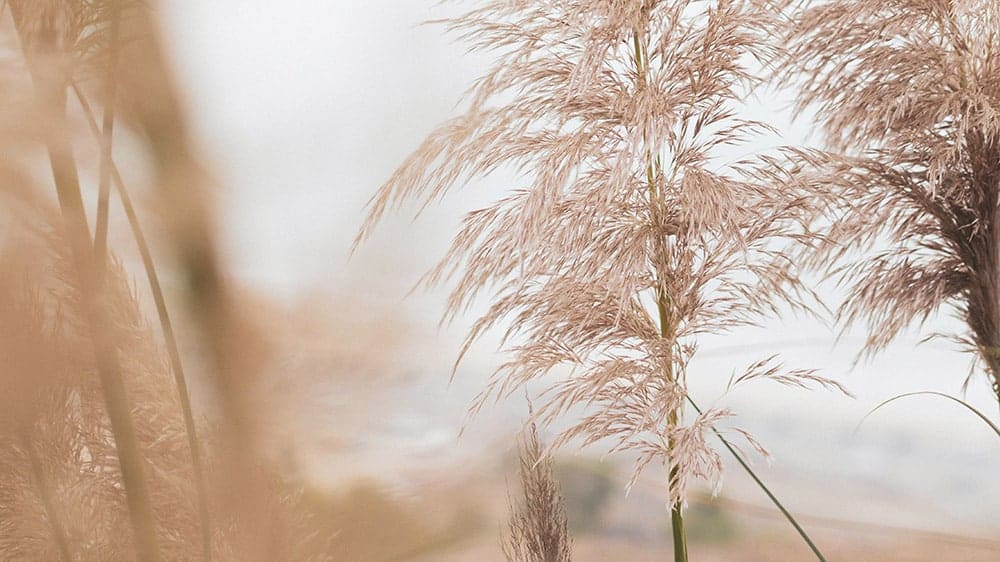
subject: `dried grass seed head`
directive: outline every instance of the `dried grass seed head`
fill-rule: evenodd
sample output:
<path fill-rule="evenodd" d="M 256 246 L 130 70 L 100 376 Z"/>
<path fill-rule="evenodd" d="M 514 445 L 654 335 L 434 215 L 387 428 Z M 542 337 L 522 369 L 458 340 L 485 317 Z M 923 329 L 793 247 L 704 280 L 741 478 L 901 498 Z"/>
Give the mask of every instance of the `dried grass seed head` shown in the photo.
<path fill-rule="evenodd" d="M 466 112 L 441 126 L 397 169 L 372 200 L 357 241 L 363 240 L 387 210 L 410 198 L 428 205 L 454 188 L 504 167 L 525 172 L 529 181 L 492 205 L 469 213 L 445 258 L 426 278 L 427 283 L 453 282 L 444 317 L 461 314 L 478 295 L 488 294 L 493 305 L 472 327 L 463 353 L 485 332 L 505 325 L 504 346 L 509 356 L 472 409 L 565 366 L 572 370 L 567 379 L 550 385 L 537 416 L 546 422 L 582 407 L 588 410 L 556 440 L 556 446 L 579 437 L 584 444 L 610 438 L 613 449 L 635 449 L 661 460 L 670 457 L 671 443 L 684 437 L 674 415 L 684 407 L 686 367 L 698 336 L 756 322 L 786 302 L 803 307 L 809 296 L 781 245 L 808 237 L 800 222 L 806 205 L 793 190 L 783 191 L 758 180 L 761 171 L 749 161 L 728 165 L 717 159 L 724 147 L 742 144 L 768 126 L 739 118 L 735 108 L 757 80 L 754 69 L 774 56 L 773 36 L 779 22 L 774 2 L 748 0 L 715 2 L 578 0 L 558 2 L 493 1 L 446 24 L 476 49 L 491 50 L 497 60 L 470 90 Z M 709 475 L 716 462 L 692 445 L 673 457 L 680 471 Z"/>

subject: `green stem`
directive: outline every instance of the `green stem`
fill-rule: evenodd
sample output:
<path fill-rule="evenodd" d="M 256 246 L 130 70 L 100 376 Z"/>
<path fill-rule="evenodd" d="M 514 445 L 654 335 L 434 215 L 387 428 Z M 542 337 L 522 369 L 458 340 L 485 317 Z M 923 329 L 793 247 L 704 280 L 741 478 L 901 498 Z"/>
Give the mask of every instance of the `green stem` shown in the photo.
<path fill-rule="evenodd" d="M 688 556 L 681 497 L 674 498 L 671 507 L 671 523 L 675 562 L 688 562 Z M 662 340 L 672 345 L 674 336 L 670 314 L 670 298 L 660 285 L 661 277 L 657 274 L 656 302 L 659 318 L 660 335 Z M 645 88 L 647 77 L 647 63 L 645 51 L 641 43 L 638 31 L 633 33 L 633 44 L 639 89 Z M 650 197 L 650 207 L 655 211 L 654 202 L 658 194 L 655 181 L 654 161 L 651 149 L 647 146 L 646 178 Z M 668 352 L 664 374 L 668 384 L 676 384 L 672 362 L 672 353 Z M 677 485 L 678 477 L 678 466 L 670 470 L 668 478 L 668 489 L 672 492 L 679 489 Z M 668 414 L 668 431 L 676 428 L 679 422 L 680 408 L 675 408 Z M 667 458 L 673 457 L 673 441 L 668 437 L 667 446 Z"/>
<path fill-rule="evenodd" d="M 681 502 L 677 501 L 671 509 L 671 515 L 672 535 L 674 550 L 674 560 L 687 562 L 688 556 L 683 516 L 681 509 Z M 675 476 L 672 470 L 672 478 Z"/>
<path fill-rule="evenodd" d="M 688 562 L 688 556 L 682 508 L 682 498 L 676 497 L 671 506 L 671 523 L 675 562 Z M 673 336 L 669 319 L 669 299 L 662 289 L 657 288 L 657 305 L 659 316 L 661 338 L 665 341 L 669 341 Z M 668 487 L 671 491 L 680 489 L 677 485 L 679 468 L 675 466 L 669 471 L 668 482 Z M 672 353 L 669 353 L 666 361 L 665 374 L 669 384 L 675 384 L 675 379 L 672 363 Z M 680 411 L 679 407 L 671 411 L 668 416 L 668 429 L 672 430 L 678 426 Z M 668 438 L 667 449 L 668 459 L 673 457 L 673 444 L 672 439 Z"/>
<path fill-rule="evenodd" d="M 144 234 L 137 213 L 119 170 L 111 159 L 108 167 L 112 182 L 118 194 L 134 238 L 136 242 L 154 301 L 172 369 L 184 420 L 194 473 L 194 482 L 198 496 L 198 501 L 204 560 L 212 561 L 212 543 L 211 520 L 200 445 L 197 436 L 197 430 L 185 375 L 177 341 L 151 251 Z M 78 85 L 74 81 L 72 88 L 85 114 L 91 129 L 95 136 L 101 135 L 92 108 Z"/>
<path fill-rule="evenodd" d="M 801 537 L 807 544 L 820 562 L 826 562 L 825 558 L 811 539 L 795 518 L 783 505 L 746 462 L 742 457 L 723 435 L 716 429 L 712 427 L 713 432 L 742 467 L 750 476 L 795 529 Z M 700 416 L 703 412 L 689 395 L 686 399 Z"/>
<path fill-rule="evenodd" d="M 897 395 L 882 402 L 866 414 L 858 424 L 855 431 L 858 431 L 863 423 L 872 415 L 876 412 L 889 404 L 898 400 L 910 397 L 923 395 L 943 397 L 956 403 L 966 408 L 978 417 L 984 422 L 1000 437 L 1000 426 L 990 420 L 988 416 L 965 401 L 947 394 L 935 391 L 919 391 Z"/>

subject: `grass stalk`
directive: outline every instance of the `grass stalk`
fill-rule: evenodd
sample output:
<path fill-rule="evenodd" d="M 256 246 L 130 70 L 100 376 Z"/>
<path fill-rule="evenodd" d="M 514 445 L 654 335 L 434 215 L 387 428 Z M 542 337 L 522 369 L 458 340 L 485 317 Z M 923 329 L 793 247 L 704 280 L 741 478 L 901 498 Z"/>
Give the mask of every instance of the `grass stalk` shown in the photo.
<path fill-rule="evenodd" d="M 155 522 L 143 472 L 143 460 L 130 413 L 130 407 L 115 343 L 109 337 L 110 324 L 102 302 L 103 289 L 95 258 L 81 193 L 79 176 L 70 142 L 66 135 L 66 80 L 43 59 L 37 66 L 33 58 L 35 46 L 25 40 L 24 15 L 14 4 L 10 6 L 15 25 L 20 37 L 41 105 L 52 119 L 45 132 L 45 140 L 63 222 L 63 234 L 69 243 L 79 283 L 80 298 L 86 325 L 92 342 L 97 370 L 116 448 L 138 559 L 144 562 L 157 562 L 161 560 L 155 532 Z M 53 45 L 42 45 L 41 57 L 51 54 L 45 49 L 52 49 Z"/>
<path fill-rule="evenodd" d="M 671 509 L 671 523 L 675 562 L 688 562 L 688 556 L 681 497 L 672 498 Z M 661 285 L 659 275 L 655 275 L 657 279 L 656 299 L 659 321 L 660 335 L 662 340 L 672 346 L 673 332 L 670 319 L 670 299 Z M 639 88 L 645 88 L 648 70 L 646 65 L 647 57 L 640 39 L 640 33 L 636 30 L 633 34 L 633 44 Z M 655 181 L 654 161 L 651 149 L 647 148 L 646 177 L 650 196 L 651 216 L 655 216 L 655 202 L 658 192 Z M 677 489 L 678 469 L 675 465 L 668 473 L 668 487 L 672 495 Z M 666 360 L 665 377 L 670 384 L 675 383 L 671 354 Z M 679 421 L 678 408 L 669 412 L 668 423 L 668 430 L 676 428 Z M 667 458 L 673 457 L 672 444 L 668 437 Z"/>
<path fill-rule="evenodd" d="M 687 546 L 682 507 L 683 502 L 681 497 L 675 497 L 671 506 L 671 523 L 675 562 L 688 562 Z M 669 312 L 669 299 L 662 289 L 657 289 L 657 302 L 661 336 L 666 342 L 673 338 L 670 327 Z M 668 487 L 672 492 L 681 488 L 677 485 L 678 479 L 678 466 L 673 466 L 669 472 L 668 481 Z M 677 427 L 679 420 L 679 407 L 671 411 L 668 418 L 668 426 L 670 430 Z M 670 383 L 675 383 L 675 376 L 672 366 L 672 357 L 668 357 L 665 376 Z M 673 459 L 673 446 L 672 438 L 668 444 L 668 458 Z"/>
<path fill-rule="evenodd" d="M 137 213 L 119 170 L 109 154 L 108 167 L 111 183 L 117 192 L 138 248 L 153 299 L 164 338 L 183 416 L 193 466 L 198 503 L 204 560 L 212 561 L 212 540 L 211 519 L 202 456 L 186 378 L 175 333 L 154 261 Z M 78 85 L 74 82 L 72 87 L 94 135 L 100 138 L 101 132 L 98 127 L 93 109 Z"/>
<path fill-rule="evenodd" d="M 108 54 L 108 65 L 104 96 L 103 124 L 100 137 L 101 145 L 101 158 L 99 172 L 99 184 L 98 203 L 95 224 L 94 247 L 96 259 L 99 265 L 105 262 L 107 249 L 110 189 L 110 171 L 112 160 L 113 136 L 115 116 L 115 104 L 117 79 L 116 75 L 119 45 L 121 9 L 119 2 L 113 1 L 111 5 L 110 36 Z M 74 89 L 79 97 L 79 91 L 74 82 Z"/>
<path fill-rule="evenodd" d="M 80 191 L 78 174 L 69 144 L 60 135 L 50 134 L 47 142 L 59 203 L 81 284 L 81 298 L 87 323 L 94 347 L 98 372 L 116 446 L 132 524 L 140 560 L 152 562 L 159 561 L 160 557 L 155 534 L 153 513 L 143 474 L 142 457 L 130 413 L 127 395 L 115 345 L 108 337 L 109 323 L 100 301 L 101 285 L 94 258 Z"/>
<path fill-rule="evenodd" d="M 758 476 L 755 472 L 723 435 L 716 429 L 712 427 L 713 432 L 746 472 L 779 510 L 806 543 L 820 562 L 826 562 L 826 559 L 804 529 L 795 518 L 784 506 L 769 488 Z M 700 416 L 703 412 L 690 396 L 687 396 L 687 401 Z"/>
<path fill-rule="evenodd" d="M 688 562 L 687 546 L 682 507 L 683 502 L 681 497 L 672 498 L 671 511 L 671 523 L 675 562 Z M 669 298 L 661 288 L 657 288 L 657 305 L 661 338 L 672 345 L 672 333 L 669 312 Z M 677 485 L 678 477 L 678 466 L 673 466 L 669 472 L 668 479 L 668 488 L 672 492 L 681 488 Z M 675 383 L 675 375 L 672 364 L 672 353 L 666 360 L 665 375 L 668 383 Z M 679 420 L 679 408 L 676 408 L 669 413 L 668 420 L 668 428 L 672 430 L 677 427 Z M 673 446 L 672 439 L 668 438 L 668 460 L 673 458 Z M 654 191 L 655 187 L 651 182 L 650 187 Z M 648 167 L 652 170 L 652 163 Z"/>

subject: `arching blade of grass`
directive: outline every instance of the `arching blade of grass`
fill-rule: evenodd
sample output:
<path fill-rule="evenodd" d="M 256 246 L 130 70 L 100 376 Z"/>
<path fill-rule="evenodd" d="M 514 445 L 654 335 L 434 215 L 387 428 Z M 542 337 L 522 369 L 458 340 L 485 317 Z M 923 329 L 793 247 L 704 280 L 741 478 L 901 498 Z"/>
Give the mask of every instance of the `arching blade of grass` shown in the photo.
<path fill-rule="evenodd" d="M 741 466 L 768 497 L 795 529 L 800 536 L 806 543 L 820 562 L 826 562 L 826 559 L 804 529 L 795 518 L 784 506 L 738 452 L 718 430 L 712 427 L 713 432 Z M 699 415 L 703 413 L 702 411 L 688 394 L 687 401 Z"/>
<path fill-rule="evenodd" d="M 143 461 L 131 414 L 116 343 L 108 337 L 109 320 L 101 301 L 102 289 L 101 276 L 98 272 L 81 192 L 79 176 L 70 140 L 66 134 L 66 81 L 48 65 L 46 59 L 34 55 L 53 51 L 55 37 L 43 36 L 27 40 L 32 35 L 24 29 L 33 25 L 26 18 L 22 5 L 8 4 L 35 87 L 41 107 L 52 121 L 47 128 L 44 140 L 47 149 L 63 223 L 63 233 L 70 247 L 87 331 L 94 349 L 94 357 L 117 454 L 138 558 L 144 562 L 158 562 L 161 558 L 155 530 L 155 524 L 150 497 L 144 476 Z"/>
<path fill-rule="evenodd" d="M 94 238 L 94 249 L 99 273 L 104 269 L 100 266 L 106 260 L 107 246 L 110 189 L 110 169 L 112 161 L 113 136 L 115 116 L 115 105 L 117 78 L 116 76 L 119 44 L 121 9 L 118 1 L 110 4 L 110 33 L 108 53 L 108 65 L 104 96 L 103 124 L 100 139 L 101 160 L 99 170 L 99 189 Z M 79 94 L 74 82 L 74 90 Z"/>
<path fill-rule="evenodd" d="M 961 405 L 977 416 L 983 421 L 1000 437 L 1000 428 L 983 413 L 965 401 L 947 394 L 935 391 L 919 391 L 897 395 L 882 402 L 866 414 L 858 424 L 855 430 L 856 432 L 866 420 L 877 411 L 891 403 L 901 399 L 914 396 L 925 395 L 938 396 L 948 399 Z"/>
<path fill-rule="evenodd" d="M 134 238 L 138 247 L 145 272 L 147 277 L 166 345 L 182 410 L 195 476 L 195 484 L 198 496 L 204 560 L 211 560 L 211 547 L 212 541 L 211 522 L 203 464 L 189 392 L 176 338 L 152 255 L 130 196 L 118 169 L 109 155 L 108 172 L 120 199 Z M 72 88 L 83 110 L 94 136 L 101 137 L 93 110 L 79 86 L 74 81 Z"/>
<path fill-rule="evenodd" d="M 261 492 L 269 485 L 260 466 L 254 437 L 259 426 L 249 392 L 267 346 L 237 304 L 216 249 L 213 204 L 213 183 L 200 163 L 200 152 L 191 138 L 190 125 L 178 91 L 155 10 L 137 9 L 127 21 L 136 38 L 122 54 L 121 64 L 129 69 L 129 80 L 118 85 L 121 106 L 130 108 L 130 124 L 145 140 L 158 205 L 157 211 L 165 230 L 184 289 L 184 301 L 192 316 L 192 326 L 203 345 L 207 382 L 212 384 L 220 411 L 217 456 L 227 479 L 214 488 L 220 498 L 220 508 L 231 513 L 234 542 L 243 544 L 241 560 L 266 562 L 283 559 L 281 534 L 275 532 L 273 513 Z"/>

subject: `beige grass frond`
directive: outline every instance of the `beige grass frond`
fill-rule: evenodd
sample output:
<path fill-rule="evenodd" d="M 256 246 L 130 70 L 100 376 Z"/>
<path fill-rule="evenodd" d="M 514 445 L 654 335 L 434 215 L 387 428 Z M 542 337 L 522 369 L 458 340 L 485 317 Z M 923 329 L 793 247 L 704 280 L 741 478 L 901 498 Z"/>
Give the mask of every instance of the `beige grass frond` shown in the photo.
<path fill-rule="evenodd" d="M 547 457 L 537 433 L 537 427 L 530 422 L 523 430 L 519 445 L 519 476 L 521 491 L 519 502 L 510 502 L 511 513 L 507 527 L 507 535 L 501 544 L 507 562 L 572 562 L 572 541 L 558 481 L 555 478 L 552 459 Z"/>
<path fill-rule="evenodd" d="M 486 332 L 500 330 L 507 358 L 473 406 L 473 411 L 538 379 L 550 382 L 536 418 L 542 423 L 569 416 L 570 425 L 554 444 L 609 442 L 612 450 L 631 449 L 679 469 L 668 487 L 669 505 L 680 505 L 688 475 L 715 477 L 718 460 L 700 436 L 715 417 L 703 415 L 686 427 L 683 422 L 687 369 L 699 336 L 754 324 L 788 306 L 807 308 L 812 298 L 784 247 L 813 242 L 806 224 L 814 206 L 787 182 L 775 188 L 766 164 L 752 160 L 726 165 L 720 155 L 770 129 L 766 124 L 739 118 L 737 107 L 759 81 L 756 73 L 778 53 L 779 4 L 763 0 L 715 2 L 571 0 L 559 3 L 519 0 L 485 2 L 482 7 L 445 23 L 474 49 L 488 50 L 496 60 L 471 88 L 465 111 L 436 129 L 374 195 L 356 241 L 362 242 L 386 213 L 408 199 L 425 205 L 502 168 L 521 172 L 525 179 L 492 205 L 468 213 L 443 261 L 424 278 L 427 283 L 449 283 L 452 288 L 443 320 L 463 314 L 476 297 L 487 296 L 492 306 L 472 325 L 463 354 Z M 805 371 L 794 371 L 784 382 L 806 380 Z"/>
<path fill-rule="evenodd" d="M 980 359 L 1000 398 L 1000 345 L 1000 149 L 1000 5 L 990 0 L 854 0 L 813 2 L 794 12 L 786 38 L 787 52 L 778 77 L 799 89 L 798 108 L 814 110 L 831 152 L 799 154 L 796 178 L 823 206 L 826 240 L 813 259 L 838 276 L 849 292 L 838 314 L 845 325 L 863 321 L 869 328 L 868 351 L 880 351 L 904 329 L 929 317 L 943 307 L 954 310 L 965 322 L 969 333 L 955 335 L 972 343 L 969 349 Z"/>

